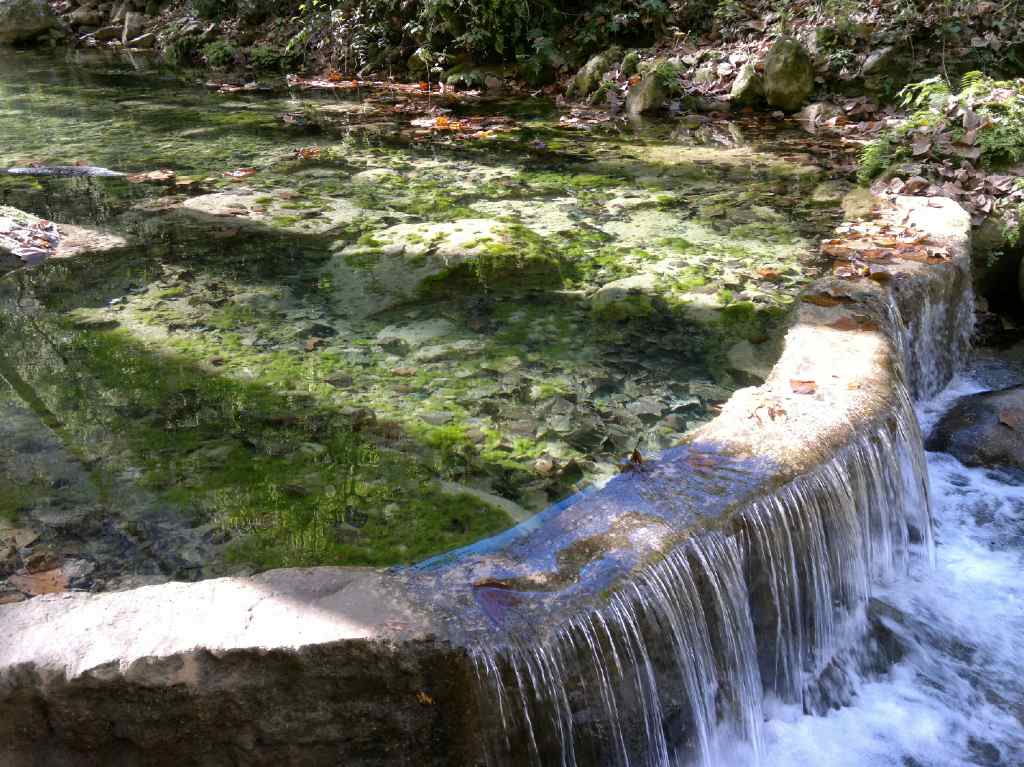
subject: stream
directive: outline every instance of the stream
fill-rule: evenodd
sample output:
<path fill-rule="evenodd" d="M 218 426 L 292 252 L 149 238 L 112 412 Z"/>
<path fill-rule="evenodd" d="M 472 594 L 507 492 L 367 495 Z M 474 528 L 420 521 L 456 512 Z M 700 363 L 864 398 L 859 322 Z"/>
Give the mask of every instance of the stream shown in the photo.
<path fill-rule="evenodd" d="M 230 89 L 140 62 L 80 51 L 62 57 L 26 52 L 0 55 L 0 168 L 88 165 L 127 175 L 60 176 L 0 174 L 0 203 L 63 225 L 74 224 L 125 239 L 121 247 L 16 270 L 0 281 L 2 363 L 11 387 L 0 394 L 13 449 L 1 451 L 0 517 L 80 563 L 70 587 L 94 590 L 314 564 L 379 565 L 410 563 L 500 532 L 563 499 L 605 483 L 634 452 L 654 456 L 709 419 L 736 388 L 759 382 L 775 360 L 796 294 L 824 268 L 814 244 L 832 227 L 846 183 L 826 170 L 843 153 L 826 142 L 810 142 L 797 127 L 699 116 L 634 124 L 599 113 L 563 113 L 545 99 L 431 96 L 386 88 L 347 94 L 284 88 Z"/>
<path fill-rule="evenodd" d="M 906 654 L 884 674 L 857 680 L 853 703 L 822 716 L 806 716 L 794 707 L 767 704 L 766 753 L 762 763 L 778 767 L 814 764 L 832 767 L 1018 767 L 1024 763 L 1024 665 L 1019 646 L 1024 633 L 1024 586 L 1020 576 L 1024 562 L 1024 476 L 963 465 L 948 454 L 927 454 L 935 524 L 936 555 L 933 569 L 924 557 L 914 559 L 910 575 L 875 591 L 874 597 L 885 606 L 883 623 Z M 1024 382 L 1021 369 L 984 359 L 956 378 L 941 394 L 918 406 L 919 417 L 925 434 L 958 397 Z"/>

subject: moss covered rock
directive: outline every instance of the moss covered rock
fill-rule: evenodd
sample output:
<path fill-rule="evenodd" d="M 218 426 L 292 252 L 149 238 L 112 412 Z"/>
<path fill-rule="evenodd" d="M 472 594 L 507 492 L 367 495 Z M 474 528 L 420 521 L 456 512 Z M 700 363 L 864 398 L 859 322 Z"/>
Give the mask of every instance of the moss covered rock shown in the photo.
<path fill-rule="evenodd" d="M 580 98 L 587 96 L 595 91 L 603 78 L 605 73 L 612 69 L 618 62 L 622 54 L 620 49 L 613 47 L 590 58 L 573 78 L 567 90 L 568 95 Z"/>
<path fill-rule="evenodd" d="M 754 106 L 763 102 L 765 95 L 763 79 L 756 71 L 753 63 L 746 63 L 741 67 L 730 92 L 730 101 L 737 106 Z"/>
<path fill-rule="evenodd" d="M 793 38 L 783 37 L 776 42 L 767 54 L 765 61 L 765 91 L 768 104 L 788 112 L 797 112 L 814 90 L 814 68 L 809 54 L 802 44 Z"/>
<path fill-rule="evenodd" d="M 657 110 L 663 107 L 668 97 L 668 90 L 656 71 L 645 76 L 639 83 L 630 88 L 626 101 L 626 107 L 629 114 L 636 115 Z"/>
<path fill-rule="evenodd" d="M 0 44 L 10 44 L 34 40 L 57 25 L 57 19 L 46 0 L 0 0 Z"/>
<path fill-rule="evenodd" d="M 654 311 L 654 297 L 659 293 L 655 274 L 642 274 L 625 278 L 606 284 L 595 293 L 591 299 L 591 308 L 597 318 L 607 321 L 619 321 L 650 316 Z"/>

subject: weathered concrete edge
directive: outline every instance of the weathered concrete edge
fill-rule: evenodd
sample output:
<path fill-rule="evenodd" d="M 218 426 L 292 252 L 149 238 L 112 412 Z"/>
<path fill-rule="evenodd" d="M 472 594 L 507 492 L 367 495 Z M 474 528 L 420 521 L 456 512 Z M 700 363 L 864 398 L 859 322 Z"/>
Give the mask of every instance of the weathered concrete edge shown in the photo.
<path fill-rule="evenodd" d="M 348 763 L 469 763 L 457 756 L 473 710 L 466 696 L 464 649 L 451 639 L 444 613 L 416 603 L 387 572 L 344 568 L 277 571 L 246 579 L 228 578 L 192 584 L 175 583 L 110 594 L 60 594 L 0 608 L 0 764 L 25 764 L 63 743 L 78 743 L 74 764 L 103 764 L 102 754 L 115 742 L 128 752 L 167 737 L 190 738 L 200 745 L 226 705 L 236 709 L 226 722 L 275 717 L 279 708 L 313 707 L 320 715 L 297 716 L 272 737 L 302 740 L 329 708 L 331 720 L 372 733 L 373 747 L 356 734 L 343 743 L 327 731 L 309 738 L 352 756 Z M 940 264 L 894 263 L 890 283 L 824 278 L 808 292 L 845 297 L 833 307 L 805 303 L 766 385 L 737 392 L 714 421 L 692 437 L 695 445 L 707 441 L 750 456 L 768 456 L 780 469 L 764 486 L 765 492 L 827 460 L 865 428 L 891 416 L 900 396 L 899 354 L 886 330 L 865 322 L 892 304 L 909 326 L 928 307 L 928 296 L 948 296 L 969 270 L 969 219 L 955 202 L 902 197 L 895 214 L 945 246 L 951 259 Z M 181 732 L 161 730 L 154 721 L 176 711 Z M 261 733 L 225 733 L 228 742 L 259 742 Z M 797 393 L 795 382 L 814 382 L 814 394 Z M 288 681 L 311 678 L 308 695 Z M 323 687 L 326 679 L 345 699 L 336 701 Z M 138 702 L 140 709 L 118 706 L 123 695 Z M 441 740 L 446 743 L 443 756 L 431 751 Z M 246 695 L 256 698 L 256 707 L 241 700 Z"/>

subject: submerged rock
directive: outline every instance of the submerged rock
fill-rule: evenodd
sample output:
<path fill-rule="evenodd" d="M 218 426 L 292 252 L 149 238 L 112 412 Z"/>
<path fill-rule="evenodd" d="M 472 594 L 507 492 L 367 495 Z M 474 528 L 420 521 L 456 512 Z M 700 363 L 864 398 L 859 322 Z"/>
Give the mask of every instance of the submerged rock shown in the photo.
<path fill-rule="evenodd" d="M 653 297 L 658 293 L 656 274 L 642 274 L 614 281 L 603 286 L 594 295 L 591 300 L 591 307 L 594 315 L 600 319 L 613 321 L 645 317 L 653 313 L 654 309 Z"/>
<path fill-rule="evenodd" d="M 966 466 L 1006 466 L 1024 469 L 1024 385 L 962 397 L 936 426 L 928 437 L 926 448 L 931 451 L 949 452 Z"/>
<path fill-rule="evenodd" d="M 524 249 L 511 225 L 489 219 L 459 219 L 451 222 L 400 224 L 376 232 L 369 238 L 338 250 L 327 266 L 334 288 L 336 305 L 348 313 L 363 314 L 380 311 L 408 300 L 467 281 L 497 290 L 538 283 L 549 285 L 559 280 L 557 261 L 542 252 Z"/>
<path fill-rule="evenodd" d="M 0 0 L 0 44 L 9 44 L 32 41 L 56 26 L 59 22 L 46 0 Z"/>
<path fill-rule="evenodd" d="M 767 54 L 765 61 L 765 89 L 768 105 L 790 112 L 797 111 L 812 93 L 814 86 L 814 69 L 810 56 L 804 47 L 794 38 L 783 37 L 776 42 Z"/>

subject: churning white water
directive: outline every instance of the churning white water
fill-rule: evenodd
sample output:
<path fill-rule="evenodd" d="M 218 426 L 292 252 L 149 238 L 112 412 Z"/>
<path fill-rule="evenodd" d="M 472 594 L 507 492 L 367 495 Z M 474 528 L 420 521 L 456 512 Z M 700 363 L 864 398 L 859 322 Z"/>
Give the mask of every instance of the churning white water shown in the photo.
<path fill-rule="evenodd" d="M 873 590 L 883 622 L 906 652 L 900 660 L 880 676 L 858 679 L 853 704 L 819 716 L 805 715 L 799 707 L 767 702 L 762 764 L 771 767 L 883 767 L 949 767 L 965 765 L 1019 767 L 1024 764 L 1024 478 L 962 465 L 948 454 L 927 454 L 937 547 L 934 570 L 922 556 L 912 562 L 910 574 Z M 957 397 L 987 389 L 971 377 L 959 377 L 941 394 L 917 406 L 923 432 L 927 433 Z"/>

